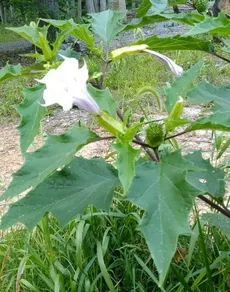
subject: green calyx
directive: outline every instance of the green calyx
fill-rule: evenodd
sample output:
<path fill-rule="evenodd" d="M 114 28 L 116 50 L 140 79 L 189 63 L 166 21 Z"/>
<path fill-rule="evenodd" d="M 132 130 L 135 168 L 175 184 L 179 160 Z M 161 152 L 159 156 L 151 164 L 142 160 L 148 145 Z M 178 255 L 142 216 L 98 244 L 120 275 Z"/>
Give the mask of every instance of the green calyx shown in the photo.
<path fill-rule="evenodd" d="M 180 95 L 179 98 L 177 102 L 176 102 L 167 119 L 165 119 L 165 123 L 167 131 L 172 131 L 176 128 L 176 124 L 175 121 L 177 121 L 181 119 L 181 115 L 183 110 L 184 105 L 184 101 L 182 97 Z"/>
<path fill-rule="evenodd" d="M 105 111 L 101 111 L 101 114 L 97 116 L 97 120 L 98 122 L 103 128 L 116 137 L 117 137 L 124 134 L 124 127 L 123 123 L 122 123 L 118 121 L 112 117 L 106 112 Z"/>
<path fill-rule="evenodd" d="M 165 131 L 164 132 L 164 127 L 162 123 L 153 123 L 147 128 L 146 135 L 146 140 L 149 145 L 153 147 L 157 147 L 161 145 L 164 141 Z"/>

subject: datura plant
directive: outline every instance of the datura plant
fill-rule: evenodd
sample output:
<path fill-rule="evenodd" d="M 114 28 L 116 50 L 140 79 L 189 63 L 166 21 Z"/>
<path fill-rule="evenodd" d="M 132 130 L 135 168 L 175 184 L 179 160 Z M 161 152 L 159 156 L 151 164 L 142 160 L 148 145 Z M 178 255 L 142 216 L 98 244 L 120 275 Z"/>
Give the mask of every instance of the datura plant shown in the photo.
<path fill-rule="evenodd" d="M 23 90 L 24 99 L 17 109 L 22 119 L 19 126 L 21 151 L 24 158 L 24 164 L 14 175 L 9 187 L 0 198 L 10 202 L 9 208 L 2 218 L 0 228 L 5 229 L 19 222 L 32 230 L 47 213 L 56 217 L 62 226 L 83 212 L 88 206 L 92 205 L 102 212 L 109 212 L 114 196 L 131 202 L 143 210 L 138 227 L 146 241 L 159 277 L 158 284 L 162 290 L 169 266 L 177 248 L 178 235 L 191 235 L 192 231 L 188 222 L 189 215 L 196 198 L 203 201 L 220 214 L 205 214 L 201 218 L 215 224 L 217 215 L 220 228 L 229 223 L 230 213 L 225 202 L 225 184 L 226 168 L 214 166 L 202 157 L 202 150 L 182 154 L 179 144 L 176 140 L 178 136 L 203 129 L 213 131 L 230 131 L 230 85 L 216 87 L 198 76 L 205 65 L 203 59 L 185 71 L 161 51 L 172 50 L 199 50 L 219 57 L 226 62 L 230 62 L 226 55 L 230 52 L 228 40 L 230 21 L 223 13 L 214 19 L 194 12 L 186 15 L 162 13 L 162 5 L 148 1 L 143 1 L 137 12 L 138 18 L 125 25 L 124 13 L 110 10 L 91 15 L 91 24 L 76 24 L 73 20 L 44 20 L 48 26 L 40 27 L 34 23 L 21 27 L 11 29 L 34 44 L 39 50 L 26 56 L 36 58 L 35 64 L 28 67 L 8 64 L 0 70 L 0 81 L 31 75 L 38 81 L 37 86 Z M 103 86 L 107 70 L 111 64 L 130 55 L 146 54 L 161 61 L 166 70 L 171 70 L 172 74 L 171 82 L 164 88 L 153 90 L 158 98 L 165 101 L 165 116 L 160 120 L 144 116 L 137 120 L 129 111 L 122 110 L 109 89 Z M 95 127 L 103 129 L 103 137 L 80 122 L 61 135 L 48 135 L 42 147 L 33 152 L 28 152 L 28 148 L 40 132 L 42 120 L 47 113 L 47 107 L 56 103 L 65 111 L 70 110 L 74 105 L 92 115 Z M 139 28 L 144 25 L 169 19 L 188 24 L 191 28 L 185 35 L 161 38 L 155 35 L 136 41 L 128 46 L 109 51 L 110 42 L 121 32 Z M 60 46 L 68 34 L 72 35 L 85 43 L 89 50 L 102 59 L 103 67 L 96 81 L 91 83 L 94 74 L 89 76 L 86 58 L 70 50 L 60 50 Z M 113 161 L 98 157 L 87 159 L 76 154 L 88 144 L 108 139 L 111 145 Z M 184 103 L 189 104 L 198 103 L 209 104 L 209 113 L 192 120 L 183 117 Z M 197 37 L 201 32 L 213 36 L 217 32 L 225 38 L 224 56 L 217 52 L 215 47 L 209 39 Z M 53 44 L 49 44 L 46 37 L 50 24 L 59 30 L 56 40 Z M 101 47 L 95 46 L 95 36 L 101 40 Z M 219 145 L 219 150 L 223 152 L 227 145 Z M 145 14 L 152 5 L 151 14 Z M 141 109 L 137 107 L 137 114 L 142 114 Z M 155 76 L 149 76 L 153 81 Z"/>

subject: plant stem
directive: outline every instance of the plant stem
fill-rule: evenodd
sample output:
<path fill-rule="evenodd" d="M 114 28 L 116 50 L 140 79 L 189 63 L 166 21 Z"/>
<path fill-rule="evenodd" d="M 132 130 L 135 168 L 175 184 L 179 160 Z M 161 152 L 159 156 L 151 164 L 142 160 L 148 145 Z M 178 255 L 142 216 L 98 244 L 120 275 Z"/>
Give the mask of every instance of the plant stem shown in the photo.
<path fill-rule="evenodd" d="M 155 147 L 153 147 L 146 143 L 138 141 L 139 140 L 134 139 L 132 142 L 136 144 L 146 148 L 150 148 L 154 150 L 155 150 Z"/>
<path fill-rule="evenodd" d="M 219 58 L 229 63 L 230 63 L 230 60 L 214 52 L 210 52 L 210 54 Z"/>
<path fill-rule="evenodd" d="M 139 145 L 143 148 L 153 161 L 158 162 L 160 161 L 160 158 L 156 149 L 145 143 L 142 140 L 139 136 L 140 135 L 136 135 L 135 137 L 135 141 L 134 139 L 133 142 Z M 226 208 L 219 205 L 209 199 L 203 195 L 199 195 L 198 198 L 203 201 L 211 207 L 223 214 L 225 216 L 229 218 L 230 218 L 230 211 Z M 104 140 L 114 139 L 116 137 L 112 136 L 107 136 L 105 137 L 99 137 L 99 138 L 95 140 L 90 142 L 91 143 L 99 141 Z M 117 113 L 118 115 L 121 120 L 123 121 L 123 116 L 119 109 L 118 108 Z M 154 153 L 148 149 L 149 148 L 150 148 L 154 150 Z M 177 133 L 180 134 L 182 133 Z"/>
<path fill-rule="evenodd" d="M 207 198 L 203 195 L 199 195 L 198 198 L 203 201 L 207 204 L 221 213 L 227 217 L 230 218 L 230 211 L 224 208 L 223 208 L 209 199 Z"/>
<path fill-rule="evenodd" d="M 135 135 L 136 142 L 138 142 L 150 157 L 153 161 L 159 162 L 158 158 L 156 157 L 155 153 L 153 153 L 149 148 L 148 150 L 147 146 L 143 146 L 143 143 L 144 143 L 138 134 Z M 125 120 L 124 119 L 123 115 L 120 110 L 121 109 L 117 109 L 117 114 L 121 121 Z M 125 126 L 129 127 L 129 124 L 128 124 Z M 142 144 L 140 144 L 141 142 Z"/>
<path fill-rule="evenodd" d="M 148 144 L 144 143 L 140 136 L 137 133 L 135 136 L 135 140 L 133 140 L 133 142 L 141 146 L 146 152 L 152 160 L 152 161 L 159 162 L 160 160 L 158 149 L 152 147 Z M 230 211 L 229 211 L 225 208 L 224 208 L 213 202 L 204 196 L 199 194 L 198 198 L 221 213 L 229 218 L 230 218 Z M 103 88 L 104 77 L 110 62 L 108 59 L 108 50 L 107 48 L 106 54 L 106 58 L 102 77 L 100 81 L 100 87 Z M 191 131 L 184 131 L 165 138 L 165 140 L 167 140 L 186 134 L 190 132 Z M 110 136 L 106 137 L 101 137 L 91 142 L 97 142 L 97 141 L 113 139 L 116 138 L 113 136 Z M 218 53 L 211 53 L 211 54 L 224 60 L 230 64 L 230 60 L 217 54 Z M 122 113 L 119 108 L 118 110 L 117 108 L 117 114 L 121 121 L 125 121 Z M 129 123 L 125 126 L 129 127 Z M 149 149 L 150 148 L 154 150 L 154 152 Z"/>
<path fill-rule="evenodd" d="M 103 59 L 104 63 L 104 66 L 102 75 L 100 81 L 100 87 L 103 88 L 103 86 L 105 75 L 107 71 L 109 63 L 110 63 L 109 56 L 109 51 L 107 46 L 106 48 L 106 57 L 107 58 Z"/>
<path fill-rule="evenodd" d="M 165 140 L 167 140 L 183 135 L 188 133 L 191 131 L 186 130 L 188 131 L 185 130 L 185 131 L 180 132 L 171 136 L 166 137 Z"/>

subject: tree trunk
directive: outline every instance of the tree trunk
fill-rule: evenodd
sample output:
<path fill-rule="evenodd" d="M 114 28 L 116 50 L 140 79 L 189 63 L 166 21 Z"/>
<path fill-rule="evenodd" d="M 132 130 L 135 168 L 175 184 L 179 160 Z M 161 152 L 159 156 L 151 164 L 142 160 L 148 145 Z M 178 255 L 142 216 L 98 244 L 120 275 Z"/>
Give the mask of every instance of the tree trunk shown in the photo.
<path fill-rule="evenodd" d="M 93 0 L 86 0 L 86 5 L 87 13 L 95 13 L 94 2 Z"/>
<path fill-rule="evenodd" d="M 109 9 L 113 10 L 114 8 L 113 9 L 114 4 L 114 0 L 108 0 L 107 3 L 108 1 L 108 6 L 107 4 L 108 9 Z"/>
<path fill-rule="evenodd" d="M 42 10 L 41 8 L 40 14 L 45 15 L 45 14 L 49 16 L 50 18 L 54 18 L 58 19 L 59 15 L 59 11 L 58 0 L 40 0 L 41 6 L 42 4 Z"/>
<path fill-rule="evenodd" d="M 82 0 L 78 0 L 78 18 L 81 18 L 82 16 Z"/>
<path fill-rule="evenodd" d="M 4 19 L 4 23 L 7 23 L 8 17 L 7 7 L 5 5 L 3 8 L 4 14 L 3 12 Z"/>
<path fill-rule="evenodd" d="M 76 4 L 75 0 L 71 0 L 71 7 L 70 11 L 71 17 L 75 18 L 76 16 Z"/>
<path fill-rule="evenodd" d="M 14 17 L 15 19 L 15 11 L 13 6 L 11 4 L 10 8 L 10 12 L 12 20 Z"/>
<path fill-rule="evenodd" d="M 93 3 L 94 1 L 94 6 L 95 12 L 100 12 L 100 0 L 92 0 Z"/>
<path fill-rule="evenodd" d="M 115 10 L 119 10 L 119 0 L 114 0 L 113 3 L 113 9 Z"/>
<path fill-rule="evenodd" d="M 230 12 L 230 0 L 215 0 L 215 2 L 212 8 L 213 16 L 217 17 L 221 10 L 222 11 L 226 13 L 226 14 Z"/>
<path fill-rule="evenodd" d="M 133 0 L 132 3 L 132 11 L 135 11 L 136 7 L 136 0 Z"/>
<path fill-rule="evenodd" d="M 119 0 L 119 10 L 125 12 L 126 10 L 126 1 L 124 0 Z"/>
<path fill-rule="evenodd" d="M 4 18 L 5 20 L 4 13 L 4 9 L 3 2 L 0 2 L 0 19 L 3 24 L 4 22 Z"/>
<path fill-rule="evenodd" d="M 104 11 L 107 10 L 107 1 L 105 0 L 100 0 L 100 11 Z"/>

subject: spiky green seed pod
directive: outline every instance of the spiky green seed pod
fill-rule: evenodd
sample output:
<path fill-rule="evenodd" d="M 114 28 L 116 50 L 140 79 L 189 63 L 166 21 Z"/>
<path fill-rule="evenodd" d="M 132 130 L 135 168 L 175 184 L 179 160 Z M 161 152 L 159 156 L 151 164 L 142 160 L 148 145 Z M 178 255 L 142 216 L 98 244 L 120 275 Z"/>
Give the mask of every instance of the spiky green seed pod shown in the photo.
<path fill-rule="evenodd" d="M 164 141 L 164 137 L 165 133 L 164 128 L 162 123 L 153 123 L 147 128 L 146 135 L 146 140 L 149 145 L 153 147 L 157 147 L 163 143 Z"/>

